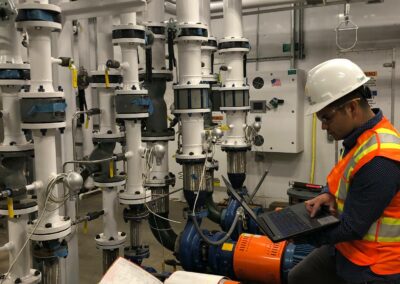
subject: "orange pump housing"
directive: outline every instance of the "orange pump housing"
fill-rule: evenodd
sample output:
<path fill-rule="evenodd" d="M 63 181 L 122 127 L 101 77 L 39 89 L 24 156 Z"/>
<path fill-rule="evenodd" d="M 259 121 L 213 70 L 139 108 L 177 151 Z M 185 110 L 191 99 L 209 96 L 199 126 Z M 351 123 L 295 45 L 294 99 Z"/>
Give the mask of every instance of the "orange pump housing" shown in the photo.
<path fill-rule="evenodd" d="M 287 242 L 273 243 L 270 239 L 265 236 L 246 234 L 242 234 L 239 239 L 235 247 L 234 255 L 233 259 L 235 276 L 240 280 L 255 281 L 259 283 L 277 284 L 281 284 L 281 265 L 282 255 L 286 246 Z"/>

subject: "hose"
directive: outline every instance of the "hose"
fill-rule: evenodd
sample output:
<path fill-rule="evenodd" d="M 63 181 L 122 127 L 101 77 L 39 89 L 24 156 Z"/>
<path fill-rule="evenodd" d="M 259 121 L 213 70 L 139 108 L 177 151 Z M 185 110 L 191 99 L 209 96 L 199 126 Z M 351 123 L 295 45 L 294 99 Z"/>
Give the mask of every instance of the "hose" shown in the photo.
<path fill-rule="evenodd" d="M 201 237 L 207 244 L 215 246 L 218 246 L 222 244 L 229 239 L 231 235 L 236 227 L 238 221 L 241 214 L 240 210 L 239 209 L 236 213 L 235 217 L 231 226 L 225 236 L 221 239 L 217 241 L 213 241 L 211 240 L 206 236 L 205 236 L 200 227 L 195 216 L 192 216 L 192 219 L 195 227 L 197 231 Z"/>
<path fill-rule="evenodd" d="M 217 224 L 220 224 L 222 212 L 221 208 L 216 204 L 215 203 L 213 199 L 212 192 L 209 192 L 211 193 L 207 195 L 205 202 L 206 207 L 208 212 L 208 216 L 206 217 L 212 221 Z"/>
<path fill-rule="evenodd" d="M 313 115 L 312 126 L 312 157 L 311 166 L 310 179 L 310 183 L 314 183 L 315 172 L 316 154 L 316 125 L 317 119 L 316 114 Z"/>

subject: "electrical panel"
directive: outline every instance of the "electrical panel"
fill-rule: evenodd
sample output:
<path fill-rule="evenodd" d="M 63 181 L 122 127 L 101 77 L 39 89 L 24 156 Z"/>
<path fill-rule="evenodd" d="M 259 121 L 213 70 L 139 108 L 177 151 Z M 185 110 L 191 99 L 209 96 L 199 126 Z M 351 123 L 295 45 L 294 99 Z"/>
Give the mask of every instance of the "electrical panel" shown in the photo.
<path fill-rule="evenodd" d="M 256 137 L 255 145 L 252 146 L 252 151 L 265 152 L 290 153 L 298 153 L 303 151 L 304 147 L 304 108 L 305 102 L 304 98 L 305 74 L 304 70 L 294 69 L 270 72 L 264 71 L 258 71 L 248 74 L 248 80 L 250 87 L 250 110 L 247 121 L 250 125 L 253 121 L 261 121 L 260 136 Z"/>

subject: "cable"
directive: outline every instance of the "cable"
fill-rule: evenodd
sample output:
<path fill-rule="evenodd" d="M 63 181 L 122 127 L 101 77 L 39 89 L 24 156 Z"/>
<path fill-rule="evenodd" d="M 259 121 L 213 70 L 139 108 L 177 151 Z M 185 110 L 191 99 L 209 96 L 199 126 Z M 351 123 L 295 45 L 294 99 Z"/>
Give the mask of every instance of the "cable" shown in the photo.
<path fill-rule="evenodd" d="M 55 181 L 59 179 L 60 175 L 61 176 L 65 174 L 58 174 L 50 181 L 46 189 L 46 199 L 45 201 L 43 210 L 36 223 L 32 231 L 31 231 L 22 247 L 14 259 L 10 266 L 8 270 L 4 275 L 4 276 L 3 280 L 2 278 L 0 284 L 2 284 L 7 278 L 12 270 L 12 269 L 20 256 L 34 233 L 41 222 L 46 212 L 51 212 L 46 210 L 46 207 L 50 199 L 50 194 L 55 187 L 53 186 L 57 183 Z"/>
<path fill-rule="evenodd" d="M 181 224 L 181 222 L 179 221 L 174 220 L 167 218 L 164 217 L 159 215 L 151 210 L 147 204 L 148 203 L 144 203 L 145 207 L 147 208 L 150 213 L 158 217 L 167 221 L 173 222 L 176 223 Z"/>
<path fill-rule="evenodd" d="M 317 119 L 316 114 L 313 115 L 312 124 L 312 156 L 310 178 L 310 183 L 314 183 L 315 171 L 316 153 L 316 125 Z"/>
<path fill-rule="evenodd" d="M 213 241 L 211 240 L 206 236 L 205 236 L 200 227 L 197 221 L 197 220 L 196 216 L 192 216 L 192 219 L 196 229 L 199 234 L 206 243 L 210 245 L 217 246 L 221 245 L 223 243 L 227 240 L 228 240 L 231 235 L 236 227 L 238 221 L 241 214 L 240 211 L 236 211 L 236 214 L 232 224 L 230 228 L 226 234 L 223 238 L 217 241 Z"/>

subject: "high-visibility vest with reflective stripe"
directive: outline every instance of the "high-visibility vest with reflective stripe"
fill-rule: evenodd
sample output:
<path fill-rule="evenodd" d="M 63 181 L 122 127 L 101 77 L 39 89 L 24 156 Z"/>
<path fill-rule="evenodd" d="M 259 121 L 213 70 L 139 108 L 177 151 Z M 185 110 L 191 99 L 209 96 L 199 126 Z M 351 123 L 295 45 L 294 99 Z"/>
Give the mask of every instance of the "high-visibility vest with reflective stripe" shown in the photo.
<path fill-rule="evenodd" d="M 384 211 L 379 219 L 371 225 L 367 233 L 362 240 L 349 241 L 336 244 L 336 248 L 349 260 L 359 266 L 369 266 L 374 273 L 382 275 L 386 275 L 400 273 L 400 192 L 398 192 Z M 388 120 L 384 117 L 375 127 L 366 131 L 360 135 L 355 146 L 341 159 L 328 176 L 328 184 L 330 193 L 336 197 L 339 215 L 343 212 L 347 193 L 350 188 L 352 179 L 359 169 L 374 158 L 378 156 L 385 157 L 392 160 L 400 161 L 400 133 L 392 126 Z"/>

